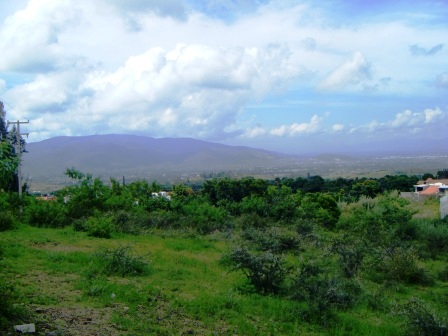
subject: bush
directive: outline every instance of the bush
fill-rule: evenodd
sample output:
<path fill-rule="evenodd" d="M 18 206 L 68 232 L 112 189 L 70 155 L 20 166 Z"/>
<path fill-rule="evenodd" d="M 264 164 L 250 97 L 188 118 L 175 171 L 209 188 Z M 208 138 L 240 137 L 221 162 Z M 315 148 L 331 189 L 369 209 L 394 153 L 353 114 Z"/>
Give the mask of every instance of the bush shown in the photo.
<path fill-rule="evenodd" d="M 142 257 L 133 255 L 130 246 L 120 246 L 114 249 L 106 249 L 95 254 L 95 257 L 101 267 L 100 272 L 106 275 L 116 275 L 124 277 L 124 276 L 133 275 L 133 276 L 146 274 L 148 270 L 148 263 Z"/>
<path fill-rule="evenodd" d="M 133 234 L 137 234 L 141 233 L 144 228 L 148 226 L 149 222 L 150 215 L 145 211 L 141 209 L 137 209 L 131 212 L 122 210 L 118 211 L 113 214 L 113 219 L 115 231 L 122 233 Z"/>
<path fill-rule="evenodd" d="M 279 227 L 272 227 L 264 230 L 250 229 L 244 230 L 242 236 L 247 240 L 252 242 L 256 249 L 263 251 L 270 251 L 274 253 L 280 253 L 288 251 L 295 251 L 297 252 L 300 246 L 300 240 L 298 234 L 285 228 Z"/>
<path fill-rule="evenodd" d="M 109 216 L 102 216 L 97 213 L 94 217 L 90 217 L 85 223 L 85 229 L 87 232 L 88 236 L 91 236 L 99 238 L 111 238 L 112 232 L 114 228 L 113 218 Z"/>
<path fill-rule="evenodd" d="M 416 298 L 413 298 L 405 304 L 401 306 L 400 313 L 406 317 L 407 323 L 408 335 L 443 336 L 448 335 L 448 327 L 446 321 L 443 321 L 440 319 L 426 307 L 422 301 Z"/>
<path fill-rule="evenodd" d="M 314 225 L 315 225 L 313 220 L 312 220 L 301 219 L 297 220 L 295 224 L 295 228 L 298 234 L 299 234 L 306 237 L 312 234 L 314 230 Z"/>
<path fill-rule="evenodd" d="M 202 234 L 207 234 L 217 230 L 222 230 L 228 228 L 230 224 L 228 214 L 226 210 L 221 208 L 216 207 L 200 199 L 194 199 L 182 205 L 179 211 L 182 217 L 181 220 L 183 227 L 192 227 Z"/>
<path fill-rule="evenodd" d="M 433 258 L 437 257 L 439 254 L 443 253 L 448 252 L 448 224 L 444 223 L 445 222 L 439 220 L 435 221 L 422 220 L 419 225 L 420 229 L 420 235 L 422 240 L 426 246 L 427 250 Z"/>
<path fill-rule="evenodd" d="M 181 228 L 181 223 L 180 223 L 178 214 L 177 214 L 172 211 L 158 210 L 159 211 L 154 211 L 149 214 L 147 220 L 143 220 L 144 216 L 142 216 L 141 221 L 142 225 L 146 228 L 150 228 L 150 227 L 154 228 L 163 229 L 174 229 Z"/>
<path fill-rule="evenodd" d="M 237 248 L 223 256 L 222 260 L 224 264 L 231 267 L 231 271 L 242 271 L 258 293 L 265 294 L 278 293 L 282 287 L 286 277 L 289 272 L 289 268 L 286 267 L 285 263 L 281 257 L 270 252 L 266 252 L 261 254 L 254 254 L 245 248 Z"/>
<path fill-rule="evenodd" d="M 14 228 L 16 223 L 15 219 L 11 212 L 7 211 L 3 212 L 0 212 L 0 232 L 3 231 L 9 230 Z"/>
<path fill-rule="evenodd" d="M 412 284 L 430 285 L 433 281 L 428 275 L 424 269 L 418 265 L 418 259 L 414 249 L 401 246 L 393 249 L 392 248 L 390 253 L 382 258 L 377 265 L 376 270 L 382 273 L 383 277 L 387 280 L 407 283 Z"/>
<path fill-rule="evenodd" d="M 314 264 L 305 262 L 298 268 L 297 273 L 293 279 L 293 283 L 290 290 L 293 298 L 301 301 L 305 301 L 308 305 L 308 309 L 305 313 L 305 319 L 309 321 L 317 322 L 321 324 L 326 324 L 334 318 L 336 309 L 346 309 L 354 306 L 358 299 L 362 291 L 360 286 L 356 281 L 337 278 L 330 278 L 323 275 L 323 270 Z"/>
<path fill-rule="evenodd" d="M 57 202 L 51 201 L 34 201 L 25 208 L 24 215 L 24 221 L 29 225 L 39 227 L 45 227 L 58 228 L 63 227 L 69 224 L 66 215 L 66 211 L 63 205 Z"/>
<path fill-rule="evenodd" d="M 255 228 L 263 228 L 268 226 L 268 221 L 266 217 L 259 216 L 258 214 L 254 213 L 246 213 L 238 217 L 238 221 L 239 225 L 242 229 Z"/>
<path fill-rule="evenodd" d="M 20 317 L 24 315 L 24 309 L 19 306 L 15 306 L 14 302 L 18 295 L 13 285 L 7 280 L 2 276 L 0 278 L 0 333 L 5 334 L 10 330 L 13 321 L 17 321 Z"/>
<path fill-rule="evenodd" d="M 347 278 L 351 278 L 355 277 L 359 269 L 362 265 L 366 252 L 364 244 L 347 236 L 343 236 L 342 238 L 333 240 L 333 241 L 330 247 L 330 252 L 338 255 L 340 267 L 342 271 L 343 276 Z"/>
<path fill-rule="evenodd" d="M 438 275 L 439 275 L 439 279 L 444 282 L 448 282 L 448 265 L 446 265 L 444 269 L 440 271 Z"/>

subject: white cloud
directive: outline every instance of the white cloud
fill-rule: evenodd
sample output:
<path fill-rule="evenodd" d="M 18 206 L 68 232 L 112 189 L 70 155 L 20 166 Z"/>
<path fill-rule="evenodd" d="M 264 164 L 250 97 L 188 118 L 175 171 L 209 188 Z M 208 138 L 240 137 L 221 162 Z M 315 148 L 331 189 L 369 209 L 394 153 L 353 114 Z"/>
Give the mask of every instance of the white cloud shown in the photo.
<path fill-rule="evenodd" d="M 256 126 L 258 127 L 254 127 L 247 130 L 246 131 L 242 136 L 244 138 L 254 138 L 266 135 L 267 133 L 267 132 L 264 128 L 260 127 Z"/>
<path fill-rule="evenodd" d="M 438 107 L 434 109 L 425 109 L 424 113 L 425 119 L 425 123 L 428 124 L 434 123 L 440 121 L 445 115 L 446 117 L 446 113 L 442 112 Z"/>
<path fill-rule="evenodd" d="M 350 22 L 325 10 L 325 5 L 277 1 L 204 1 L 200 2 L 144 0 L 21 0 L 22 11 L 1 14 L 7 19 L 0 23 L 0 86 L 2 97 L 12 108 L 12 118 L 24 117 L 39 125 L 32 132 L 33 140 L 63 134 L 75 134 L 133 132 L 157 136 L 190 136 L 217 140 L 239 134 L 240 138 L 282 137 L 320 132 L 334 133 L 375 131 L 408 132 L 438 126 L 447 120 L 445 112 L 435 108 L 420 112 L 409 103 L 409 110 L 404 110 L 386 121 L 378 116 L 378 121 L 359 126 L 358 114 L 364 103 L 358 95 L 378 97 L 379 105 L 385 93 L 390 100 L 397 93 L 408 96 L 440 97 L 440 88 L 448 88 L 446 60 L 448 50 L 440 43 L 445 43 L 447 34 L 446 26 L 423 25 L 419 16 L 418 25 L 408 16 L 402 19 L 384 20 L 380 17 Z M 288 103 L 282 105 L 276 98 L 277 94 L 289 91 L 290 101 L 307 100 L 317 114 L 308 122 L 291 124 Z M 352 98 L 353 104 L 326 128 L 318 115 L 323 110 L 342 110 L 338 104 Z M 267 99 L 274 113 L 257 114 L 249 123 L 245 108 Z M 316 89 L 333 90 L 327 102 L 320 101 L 323 92 L 315 93 Z M 0 3 L 0 10 L 15 10 L 20 6 Z M 299 121 L 305 112 L 304 104 L 294 111 Z M 430 105 L 446 106 L 442 96 Z M 430 63 L 428 57 L 413 57 L 412 50 L 417 54 L 431 55 Z M 428 79 L 437 77 L 435 85 L 428 85 Z M 344 91 L 345 96 L 340 99 L 338 91 Z"/>
<path fill-rule="evenodd" d="M 321 123 L 324 118 L 317 115 L 313 115 L 309 123 L 294 123 L 290 125 L 283 125 L 277 128 L 272 129 L 270 132 L 271 135 L 280 137 L 287 136 L 292 136 L 304 134 L 310 134 L 315 133 L 321 129 Z"/>
<path fill-rule="evenodd" d="M 342 124 L 334 124 L 332 127 L 333 132 L 340 132 L 344 130 L 345 128 L 346 127 Z"/>
<path fill-rule="evenodd" d="M 371 79 L 371 66 L 361 52 L 357 51 L 358 52 L 353 53 L 352 57 L 337 68 L 328 75 L 318 86 L 322 89 L 326 89 L 331 90 L 338 89 L 342 89 L 349 85 L 356 85 L 365 81 Z"/>
<path fill-rule="evenodd" d="M 384 122 L 379 122 L 374 120 L 367 124 L 350 128 L 350 133 L 363 132 L 373 133 L 374 132 L 390 132 L 407 134 L 414 134 L 430 130 L 434 130 L 437 128 L 443 129 L 448 122 L 448 113 L 437 107 L 433 109 L 428 108 L 421 112 L 413 112 L 410 110 L 406 110 L 395 115 L 394 119 Z"/>
<path fill-rule="evenodd" d="M 0 31 L 0 48 L 2 51 L 2 56 L 0 59 L 0 70 L 35 72 L 39 72 L 53 70 L 61 63 L 65 62 L 64 58 L 65 54 L 60 45 L 58 39 L 62 32 L 72 25 L 76 25 L 80 17 L 80 13 L 78 8 L 75 4 L 68 1 L 59 1 L 31 0 L 26 8 L 17 12 L 6 19 Z"/>
<path fill-rule="evenodd" d="M 15 102 L 17 109 L 27 111 L 30 119 L 41 117 L 41 113 L 45 111 L 43 118 L 52 118 L 51 114 L 46 112 L 65 109 L 63 128 L 70 127 L 74 133 L 80 133 L 85 127 L 86 120 L 85 116 L 89 116 L 89 129 L 99 133 L 114 132 L 128 132 L 135 131 L 156 136 L 186 136 L 213 139 L 221 139 L 228 136 L 226 129 L 235 123 L 236 118 L 248 102 L 258 99 L 285 86 L 287 82 L 301 74 L 301 69 L 289 63 L 288 59 L 290 54 L 285 47 L 272 45 L 264 48 L 218 48 L 202 45 L 179 44 L 174 50 L 166 51 L 158 47 L 149 49 L 145 53 L 129 57 L 123 66 L 113 72 L 94 70 L 86 74 L 76 70 L 37 76 L 35 80 L 16 87 L 7 92 L 7 99 Z M 19 100 L 24 96 L 29 98 L 25 100 Z"/>

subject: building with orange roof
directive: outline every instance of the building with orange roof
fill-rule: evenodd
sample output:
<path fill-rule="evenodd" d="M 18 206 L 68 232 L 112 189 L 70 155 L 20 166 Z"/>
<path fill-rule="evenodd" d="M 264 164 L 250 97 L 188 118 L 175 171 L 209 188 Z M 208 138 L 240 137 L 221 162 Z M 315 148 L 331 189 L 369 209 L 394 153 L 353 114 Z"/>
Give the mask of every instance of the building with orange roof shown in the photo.
<path fill-rule="evenodd" d="M 441 196 L 447 192 L 448 188 L 448 179 L 438 180 L 430 178 L 425 181 L 419 181 L 417 185 L 414 185 L 415 191 L 416 194 L 430 196 L 430 195 L 437 196 Z"/>

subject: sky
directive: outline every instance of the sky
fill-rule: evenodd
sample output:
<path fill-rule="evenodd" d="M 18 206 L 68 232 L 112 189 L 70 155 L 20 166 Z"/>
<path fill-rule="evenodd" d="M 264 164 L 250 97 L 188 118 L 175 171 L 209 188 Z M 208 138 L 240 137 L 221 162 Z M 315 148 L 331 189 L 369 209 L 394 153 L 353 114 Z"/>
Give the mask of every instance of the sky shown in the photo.
<path fill-rule="evenodd" d="M 155 137 L 186 137 L 232 145 L 250 146 L 289 154 L 448 152 L 448 0 L 436 0 L 167 0 L 16 0 L 0 2 L 0 100 L 4 102 L 8 120 L 30 120 L 25 130 L 30 133 L 27 141 L 34 142 L 57 136 L 74 136 L 100 134 L 131 134 Z"/>

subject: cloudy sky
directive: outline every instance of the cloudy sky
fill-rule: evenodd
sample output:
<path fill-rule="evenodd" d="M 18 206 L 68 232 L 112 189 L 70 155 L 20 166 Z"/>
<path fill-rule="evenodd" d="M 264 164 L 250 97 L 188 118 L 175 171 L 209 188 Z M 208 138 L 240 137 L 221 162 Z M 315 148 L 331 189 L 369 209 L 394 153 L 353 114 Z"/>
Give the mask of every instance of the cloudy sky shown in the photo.
<path fill-rule="evenodd" d="M 16 0 L 0 2 L 0 100 L 4 102 L 9 120 L 29 120 L 30 143 L 52 137 L 98 134 L 133 134 L 157 137 L 188 137 L 233 145 L 244 145 L 295 154 L 367 152 L 382 151 L 390 152 L 431 151 L 448 151 L 448 1 L 443 0 L 106 0 Z"/>

